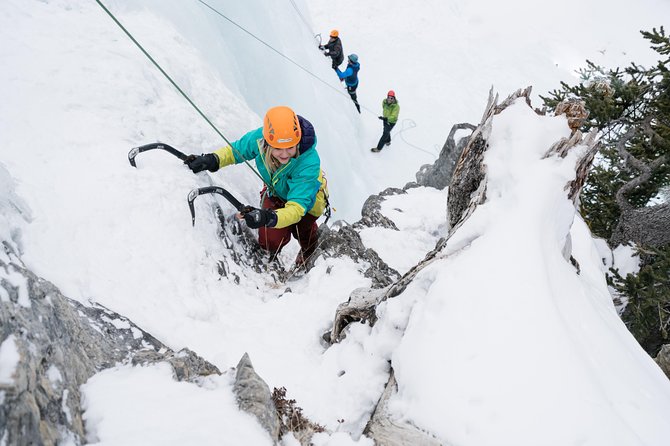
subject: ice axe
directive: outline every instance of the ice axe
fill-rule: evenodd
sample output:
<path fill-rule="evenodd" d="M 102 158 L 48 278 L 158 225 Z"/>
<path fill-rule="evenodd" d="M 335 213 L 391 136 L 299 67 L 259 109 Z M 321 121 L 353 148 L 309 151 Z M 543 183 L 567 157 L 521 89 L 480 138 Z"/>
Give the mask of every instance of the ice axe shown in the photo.
<path fill-rule="evenodd" d="M 218 186 L 208 186 L 191 190 L 188 195 L 188 203 L 192 218 L 192 224 L 195 225 L 195 217 L 194 200 L 199 196 L 205 194 L 211 194 L 213 193 L 221 195 L 229 201 L 239 212 L 243 214 L 253 209 L 250 205 L 244 205 L 225 189 Z"/>
<path fill-rule="evenodd" d="M 160 149 L 164 150 L 180 159 L 180 160 L 185 161 L 187 157 L 187 155 L 176 149 L 166 144 L 162 143 L 152 143 L 132 148 L 128 154 L 128 159 L 132 167 L 136 167 L 135 157 L 140 153 L 150 150 L 156 149 Z"/>

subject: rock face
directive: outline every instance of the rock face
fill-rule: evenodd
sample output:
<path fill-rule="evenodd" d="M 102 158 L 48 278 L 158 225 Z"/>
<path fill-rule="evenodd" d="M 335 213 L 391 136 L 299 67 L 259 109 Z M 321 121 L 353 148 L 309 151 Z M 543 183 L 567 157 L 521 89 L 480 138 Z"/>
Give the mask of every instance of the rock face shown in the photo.
<path fill-rule="evenodd" d="M 319 246 L 313 256 L 308 262 L 308 268 L 312 267 L 316 259 L 320 257 L 336 257 L 347 256 L 362 266 L 364 276 L 372 280 L 374 288 L 381 288 L 387 286 L 400 277 L 399 273 L 384 262 L 374 250 L 365 247 L 359 234 L 360 229 L 368 227 L 382 227 L 398 231 L 395 224 L 381 213 L 381 204 L 387 196 L 407 193 L 403 189 L 389 188 L 376 195 L 371 195 L 365 202 L 361 212 L 363 218 L 351 225 L 341 222 L 336 222 L 335 229 L 331 229 L 324 225 L 319 226 Z"/>
<path fill-rule="evenodd" d="M 56 287 L 27 270 L 9 244 L 4 244 L 3 249 L 10 262 L 3 261 L 0 255 L 0 285 L 8 299 L 0 299 L 0 343 L 11 342 L 19 357 L 10 378 L 0 382 L 0 437 L 7 445 L 29 445 L 58 444 L 67 440 L 75 444 L 85 444 L 85 435 L 81 412 L 79 387 L 92 375 L 119 362 L 139 364 L 167 361 L 172 365 L 176 379 L 189 381 L 199 376 L 220 373 L 217 368 L 187 349 L 175 353 L 127 319 L 100 306 L 86 307 L 62 295 Z"/>
<path fill-rule="evenodd" d="M 416 175 L 416 183 L 420 186 L 432 187 L 441 190 L 448 186 L 460 155 L 469 139 L 467 138 L 461 138 L 457 144 L 454 139 L 456 131 L 463 129 L 475 130 L 476 126 L 466 123 L 461 123 L 453 126 L 441 151 L 438 158 L 434 164 L 425 165 L 420 168 Z"/>
<path fill-rule="evenodd" d="M 85 306 L 64 296 L 53 284 L 38 277 L 26 268 L 9 243 L 5 243 L 0 260 L 0 346 L 18 353 L 14 364 L 3 364 L 3 372 L 0 376 L 0 444 L 16 446 L 70 444 L 85 444 L 86 436 L 82 416 L 80 386 L 97 372 L 121 363 L 136 365 L 166 362 L 172 365 L 175 380 L 196 382 L 199 377 L 221 373 L 218 368 L 186 348 L 176 353 L 126 318 L 99 305 Z M 240 409 L 254 415 L 276 445 L 279 441 L 281 424 L 278 412 L 267 384 L 255 372 L 248 355 L 244 354 L 237 367 L 234 388 Z M 293 434 L 306 446 L 318 427 L 302 416 L 301 429 Z M 4 366 L 12 368 L 6 377 Z"/>

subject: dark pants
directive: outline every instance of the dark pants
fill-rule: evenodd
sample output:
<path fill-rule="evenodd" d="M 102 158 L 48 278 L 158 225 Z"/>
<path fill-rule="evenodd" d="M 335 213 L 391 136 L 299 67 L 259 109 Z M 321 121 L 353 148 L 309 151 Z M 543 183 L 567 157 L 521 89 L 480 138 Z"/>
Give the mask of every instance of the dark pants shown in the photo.
<path fill-rule="evenodd" d="M 360 106 L 357 100 L 356 90 L 358 85 L 352 86 L 354 87 L 347 86 L 347 91 L 350 96 L 356 107 L 358 112 L 360 113 Z"/>
<path fill-rule="evenodd" d="M 383 133 L 377 145 L 377 150 L 381 150 L 386 143 L 390 143 L 391 139 L 391 131 L 395 125 L 397 123 L 390 123 L 386 120 L 384 120 L 383 123 Z"/>
<path fill-rule="evenodd" d="M 317 231 L 318 228 L 316 222 L 318 218 L 308 213 L 306 213 L 299 222 L 284 228 L 271 228 L 263 227 L 259 228 L 259 242 L 260 246 L 275 255 L 289 242 L 292 236 L 297 239 L 301 247 L 301 252 L 303 259 L 307 260 L 313 253 L 316 248 L 318 240 Z M 285 202 L 279 198 L 266 196 L 263 202 L 263 208 L 270 209 L 279 209 L 284 207 Z"/>

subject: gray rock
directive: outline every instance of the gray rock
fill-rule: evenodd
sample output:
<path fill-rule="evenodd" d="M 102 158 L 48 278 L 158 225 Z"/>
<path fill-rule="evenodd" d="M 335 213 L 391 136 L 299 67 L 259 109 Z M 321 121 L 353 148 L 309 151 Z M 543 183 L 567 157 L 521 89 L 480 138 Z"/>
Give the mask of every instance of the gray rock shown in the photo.
<path fill-rule="evenodd" d="M 269 387 L 259 376 L 255 371 L 247 353 L 245 353 L 239 362 L 236 368 L 236 377 L 234 385 L 234 391 L 237 397 L 238 404 L 241 409 L 255 416 L 263 427 L 268 433 L 275 444 L 278 443 L 280 436 L 280 421 Z"/>
<path fill-rule="evenodd" d="M 340 226 L 338 230 L 331 229 L 324 225 L 319 228 L 319 246 L 311 260 L 312 262 L 320 256 L 326 257 L 339 257 L 346 256 L 350 258 L 354 261 L 363 265 L 365 269 L 363 273 L 365 277 L 372 279 L 374 288 L 380 288 L 388 285 L 401 276 L 395 269 L 388 266 L 378 255 L 375 251 L 364 246 L 359 234 L 354 226 L 344 224 Z"/>
<path fill-rule="evenodd" d="M 88 307 L 66 297 L 51 283 L 38 277 L 26 268 L 9 244 L 5 243 L 4 248 L 10 260 L 8 264 L 0 259 L 0 284 L 10 297 L 10 301 L 0 300 L 0 344 L 13 335 L 20 358 L 10 384 L 0 384 L 0 392 L 3 396 L 3 402 L 0 406 L 0 437 L 9 445 L 29 445 L 58 444 L 66 440 L 79 444 L 85 443 L 85 435 L 79 387 L 97 372 L 120 363 L 151 363 L 166 361 L 173 365 L 176 379 L 189 381 L 201 376 L 220 372 L 217 368 L 186 349 L 176 353 L 127 319 L 99 305 Z"/>
<path fill-rule="evenodd" d="M 373 227 L 378 226 L 392 229 L 397 231 L 398 229 L 392 221 L 381 213 L 381 204 L 385 199 L 384 197 L 392 195 L 397 195 L 406 194 L 405 190 L 396 188 L 388 188 L 378 194 L 369 196 L 365 202 L 361 211 L 362 217 L 359 221 L 354 224 L 355 227 L 359 227 L 363 226 L 368 227 Z"/>
<path fill-rule="evenodd" d="M 469 140 L 469 137 L 460 138 L 457 145 L 454 139 L 455 132 L 462 129 L 475 130 L 476 126 L 466 123 L 460 123 L 453 126 L 442 148 L 438 158 L 432 165 L 429 164 L 422 166 L 416 174 L 416 184 L 420 186 L 432 187 L 441 190 L 448 186 L 457 162 L 461 154 Z"/>

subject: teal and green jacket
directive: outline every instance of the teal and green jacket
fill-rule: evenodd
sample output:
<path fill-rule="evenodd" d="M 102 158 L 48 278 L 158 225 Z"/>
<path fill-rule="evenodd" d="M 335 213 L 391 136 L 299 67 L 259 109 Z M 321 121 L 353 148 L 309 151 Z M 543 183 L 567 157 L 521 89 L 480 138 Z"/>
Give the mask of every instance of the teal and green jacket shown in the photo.
<path fill-rule="evenodd" d="M 255 160 L 256 168 L 268 187 L 270 195 L 277 197 L 287 202 L 284 207 L 276 210 L 278 219 L 275 228 L 283 228 L 298 222 L 307 212 L 317 217 L 321 215 L 326 207 L 327 193 L 326 181 L 320 166 L 320 159 L 316 149 L 316 135 L 310 122 L 298 115 L 302 134 L 296 157 L 291 159 L 287 164 L 279 166 L 275 172 L 270 173 L 262 154 L 263 142 L 262 127 L 249 132 L 229 146 L 224 147 L 214 152 L 219 158 L 219 168 L 229 165 L 236 164 L 246 161 Z"/>
<path fill-rule="evenodd" d="M 382 102 L 383 114 L 383 118 L 386 118 L 389 123 L 394 124 L 397 122 L 400 108 L 396 99 L 393 104 L 389 104 L 385 98 Z"/>

